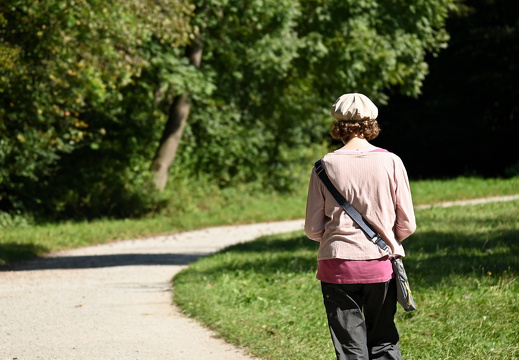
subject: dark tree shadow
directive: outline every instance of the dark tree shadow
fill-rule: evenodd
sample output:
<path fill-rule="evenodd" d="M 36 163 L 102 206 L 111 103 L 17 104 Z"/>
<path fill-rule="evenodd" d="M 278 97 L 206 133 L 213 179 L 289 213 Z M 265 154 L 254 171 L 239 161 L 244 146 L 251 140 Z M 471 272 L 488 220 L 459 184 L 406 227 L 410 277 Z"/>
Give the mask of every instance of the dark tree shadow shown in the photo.
<path fill-rule="evenodd" d="M 65 269 L 80 269 L 99 268 L 121 266 L 149 266 L 186 265 L 191 263 L 206 255 L 205 253 L 189 254 L 176 254 L 172 253 L 156 254 L 137 254 L 90 255 L 92 256 L 77 256 L 47 257 L 39 258 L 34 260 L 15 263 L 0 269 L 0 271 L 17 271 L 40 270 Z"/>
<path fill-rule="evenodd" d="M 8 263 L 9 264 L 11 259 L 35 259 L 41 254 L 45 253 L 49 251 L 49 249 L 43 246 L 31 243 L 25 244 L 21 244 L 14 242 L 7 243 L 0 243 L 0 260 Z M 4 270 L 11 265 L 2 265 L 4 266 L 0 266 L 0 270 Z"/>
<path fill-rule="evenodd" d="M 497 277 L 505 272 L 516 273 L 519 269 L 518 263 L 519 247 L 519 231 L 500 231 L 491 237 L 472 238 L 462 234 L 435 232 L 429 232 L 419 233 L 406 240 L 404 244 L 408 256 L 404 260 L 407 272 L 413 285 L 427 287 L 440 282 L 445 278 L 452 275 L 484 275 L 490 272 Z M 280 237 L 272 236 L 259 238 L 255 241 L 231 246 L 212 256 L 219 256 L 223 253 L 237 253 L 239 260 L 234 257 L 232 262 L 219 261 L 216 265 L 205 271 L 209 275 L 216 273 L 233 272 L 252 270 L 273 276 L 277 273 L 282 272 L 288 273 L 306 271 L 311 272 L 316 270 L 316 255 L 318 247 L 317 243 L 308 239 L 303 235 L 296 235 L 289 237 Z M 267 255 L 259 260 L 252 255 L 260 253 Z"/>

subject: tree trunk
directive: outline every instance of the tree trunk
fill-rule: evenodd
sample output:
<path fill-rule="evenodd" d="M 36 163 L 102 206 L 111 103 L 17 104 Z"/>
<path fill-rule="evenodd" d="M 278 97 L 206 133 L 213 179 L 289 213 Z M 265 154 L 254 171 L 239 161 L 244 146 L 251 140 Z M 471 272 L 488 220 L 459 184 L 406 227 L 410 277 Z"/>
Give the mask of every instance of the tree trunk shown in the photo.
<path fill-rule="evenodd" d="M 157 150 L 151 166 L 151 171 L 153 175 L 156 188 L 161 191 L 165 190 L 169 174 L 169 170 L 174 161 L 184 128 L 190 111 L 191 105 L 189 93 L 187 92 L 175 97 L 169 109 L 168 118 Z M 196 67 L 200 66 L 202 54 L 202 46 L 200 38 L 196 38 L 191 45 L 186 48 L 186 55 L 189 59 L 191 64 Z"/>

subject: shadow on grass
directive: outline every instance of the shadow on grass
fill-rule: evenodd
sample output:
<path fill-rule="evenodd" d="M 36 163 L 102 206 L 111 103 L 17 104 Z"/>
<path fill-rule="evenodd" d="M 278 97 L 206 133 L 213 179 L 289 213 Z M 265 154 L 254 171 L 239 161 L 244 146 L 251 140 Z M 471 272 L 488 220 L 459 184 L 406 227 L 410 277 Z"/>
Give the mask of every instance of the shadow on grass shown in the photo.
<path fill-rule="evenodd" d="M 0 270 L 2 269 L 2 265 L 7 266 L 14 259 L 27 259 L 27 260 L 36 258 L 42 254 L 43 254 L 49 251 L 46 247 L 39 245 L 30 243 L 26 244 L 12 243 L 2 243 L 0 246 Z"/>
<path fill-rule="evenodd" d="M 453 275 L 475 275 L 479 276 L 492 275 L 497 277 L 506 273 L 513 274 L 518 272 L 519 238 L 519 230 L 508 230 L 494 233 L 478 234 L 471 236 L 464 234 L 457 234 L 437 232 L 429 232 L 413 236 L 405 248 L 409 255 L 405 260 L 406 267 L 409 275 L 416 285 L 429 286 L 434 283 L 439 283 L 446 277 Z"/>
<path fill-rule="evenodd" d="M 404 243 L 408 255 L 404 261 L 411 283 L 417 286 L 430 286 L 435 283 L 440 283 L 445 278 L 452 275 L 467 276 L 492 274 L 498 276 L 506 272 L 511 273 L 517 273 L 518 269 L 519 241 L 519 231 L 513 230 L 496 233 L 480 234 L 473 238 L 462 234 L 435 232 L 427 232 L 414 235 Z M 300 235 L 288 236 L 290 237 L 276 236 L 263 237 L 253 242 L 240 244 L 229 247 L 214 256 L 224 256 L 222 261 L 214 262 L 214 266 L 203 272 L 208 275 L 236 272 L 245 272 L 249 271 L 263 274 L 267 276 L 282 272 L 288 273 L 301 272 L 316 272 L 316 256 L 318 244 Z M 224 261 L 227 253 L 235 254 L 230 261 Z"/>

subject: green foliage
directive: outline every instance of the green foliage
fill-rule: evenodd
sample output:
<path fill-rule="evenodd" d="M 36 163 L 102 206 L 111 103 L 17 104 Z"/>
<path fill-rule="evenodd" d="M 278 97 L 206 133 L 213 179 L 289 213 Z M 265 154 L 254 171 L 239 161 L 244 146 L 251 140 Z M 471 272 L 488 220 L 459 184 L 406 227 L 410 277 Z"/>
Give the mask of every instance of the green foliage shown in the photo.
<path fill-rule="evenodd" d="M 212 185 L 224 188 L 235 184 L 254 183 L 258 189 L 293 190 L 306 180 L 310 163 L 325 152 L 330 105 L 341 93 L 357 91 L 365 93 L 379 103 L 386 101 L 385 92 L 395 86 L 405 95 L 416 95 L 427 72 L 425 54 L 438 52 L 448 40 L 443 23 L 455 0 L 431 0 L 416 2 L 411 6 L 400 1 L 288 0 L 196 0 L 191 4 L 178 0 L 160 0 L 103 2 L 95 0 L 63 1 L 44 0 L 29 2 L 15 0 L 0 8 L 0 86 L 3 102 L 0 115 L 0 208 L 7 211 L 28 210 L 59 217 L 133 216 L 157 209 L 160 204 L 149 185 L 149 167 L 174 96 L 189 91 L 193 104 L 185 133 L 172 171 L 175 175 L 190 178 L 208 174 Z M 203 43 L 202 67 L 197 70 L 184 56 L 183 49 L 198 33 Z"/>
<path fill-rule="evenodd" d="M 156 53 L 174 53 L 175 48 L 185 44 L 191 32 L 189 24 L 191 7 L 177 0 L 145 1 L 121 1 L 109 2 L 93 0 L 59 1 L 48 0 L 30 1 L 14 0 L 0 7 L 0 92 L 3 96 L 0 111 L 0 202 L 3 209 L 33 209 L 43 202 L 70 202 L 69 206 L 81 207 L 65 194 L 57 199 L 42 196 L 42 189 L 46 187 L 51 193 L 55 184 L 61 186 L 57 194 L 74 192 L 77 197 L 87 197 L 73 184 L 76 178 L 88 172 L 106 187 L 112 188 L 138 185 L 125 178 L 134 166 L 142 166 L 141 160 L 151 156 L 146 149 L 159 131 L 164 115 L 154 102 L 153 94 L 160 86 L 159 77 L 144 76 L 147 69 L 152 68 Z M 109 156 L 119 160 L 117 166 L 97 168 L 87 165 Z M 89 189 L 89 176 L 81 178 L 83 189 L 95 196 L 111 195 L 96 190 L 96 185 Z M 73 161 L 61 160 L 65 154 L 73 154 Z"/>
<path fill-rule="evenodd" d="M 215 87 L 210 96 L 193 96 L 193 107 L 177 160 L 195 174 L 200 171 L 211 173 L 218 184 L 225 186 L 232 182 L 259 181 L 267 187 L 289 191 L 298 176 L 297 170 L 325 152 L 322 146 L 330 121 L 328 110 L 335 99 L 344 92 L 364 92 L 380 103 L 386 101 L 385 90 L 396 85 L 405 95 L 417 95 L 426 72 L 425 53 L 438 53 L 446 44 L 448 36 L 443 27 L 448 11 L 453 8 L 453 1 L 422 1 L 410 6 L 401 2 L 375 1 L 295 1 L 291 0 L 219 1 L 196 1 L 197 10 L 196 23 L 202 35 L 204 46 L 202 71 Z"/>
<path fill-rule="evenodd" d="M 516 359 L 519 354 L 517 339 L 518 303 L 519 285 L 517 281 L 519 224 L 515 217 L 519 203 L 513 202 L 423 210 L 417 210 L 418 232 L 405 241 L 407 255 L 405 263 L 418 307 L 414 313 L 406 313 L 399 307 L 396 320 L 401 336 L 400 344 L 405 359 L 478 359 L 509 360 Z M 331 359 L 333 355 L 319 283 L 315 278 L 317 244 L 298 232 L 261 238 L 249 243 L 236 245 L 196 262 L 174 277 L 174 298 L 184 311 L 216 331 L 229 341 L 259 357 L 269 359 Z"/>
<path fill-rule="evenodd" d="M 425 59 L 425 52 L 438 53 L 440 49 L 446 46 L 448 36 L 444 28 L 444 23 L 449 11 L 453 9 L 453 1 L 419 1 L 411 5 L 400 1 L 305 1 L 302 21 L 299 25 L 299 33 L 307 37 L 305 44 L 305 56 L 301 56 L 301 60 L 307 63 L 305 67 L 310 73 L 318 74 L 319 89 L 329 96 L 341 92 L 362 92 L 381 102 L 387 100 L 382 91 L 390 86 L 398 86 L 403 94 L 414 96 L 419 94 L 422 81 L 427 73 L 428 68 Z"/>

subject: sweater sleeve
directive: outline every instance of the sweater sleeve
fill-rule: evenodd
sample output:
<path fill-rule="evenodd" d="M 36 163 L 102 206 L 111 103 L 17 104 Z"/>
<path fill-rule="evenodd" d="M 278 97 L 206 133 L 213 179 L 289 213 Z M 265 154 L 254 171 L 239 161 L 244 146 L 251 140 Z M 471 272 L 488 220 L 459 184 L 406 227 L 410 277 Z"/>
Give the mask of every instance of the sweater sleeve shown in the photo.
<path fill-rule="evenodd" d="M 309 239 L 317 241 L 321 241 L 324 232 L 326 220 L 325 211 L 325 204 L 322 183 L 318 177 L 318 176 L 313 168 L 310 178 L 306 208 L 305 226 L 304 228 L 305 232 Z"/>
<path fill-rule="evenodd" d="M 406 170 L 400 159 L 397 163 L 395 174 L 397 187 L 396 190 L 396 217 L 394 229 L 395 238 L 400 242 L 408 237 L 416 231 L 416 223 L 410 187 Z"/>

